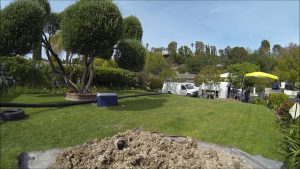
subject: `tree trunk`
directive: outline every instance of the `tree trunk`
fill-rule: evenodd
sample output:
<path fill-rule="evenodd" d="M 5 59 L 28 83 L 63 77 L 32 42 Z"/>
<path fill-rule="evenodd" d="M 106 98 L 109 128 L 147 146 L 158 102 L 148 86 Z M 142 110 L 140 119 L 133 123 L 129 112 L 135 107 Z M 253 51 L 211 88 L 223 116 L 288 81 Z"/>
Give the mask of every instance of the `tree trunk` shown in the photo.
<path fill-rule="evenodd" d="M 35 61 L 41 61 L 42 57 L 41 58 L 41 53 L 42 49 L 41 42 L 38 42 L 34 44 L 33 52 L 32 59 Z"/>
<path fill-rule="evenodd" d="M 91 57 L 83 56 L 83 60 L 84 62 L 85 68 L 81 81 L 81 93 L 87 93 L 90 91 L 88 90 L 92 82 L 93 78 L 93 65 L 94 57 Z"/>
<path fill-rule="evenodd" d="M 62 64 L 62 62 L 59 57 L 54 51 L 50 43 L 45 34 L 43 34 L 42 42 L 42 46 L 44 46 L 45 47 L 47 56 L 50 63 L 52 67 L 53 71 L 55 71 L 61 75 L 64 81 L 67 86 L 68 87 L 72 88 L 75 92 L 79 92 L 78 88 L 67 76 L 65 72 L 65 70 Z M 56 69 L 53 64 L 51 56 L 52 55 L 55 60 L 57 63 L 59 67 L 59 70 Z M 51 52 L 51 55 L 50 54 Z"/>
<path fill-rule="evenodd" d="M 88 89 L 89 89 L 93 79 L 93 65 L 94 57 L 92 57 L 89 65 L 89 78 L 85 88 L 86 91 L 88 91 Z"/>
<path fill-rule="evenodd" d="M 80 92 L 82 93 L 86 93 L 85 88 L 85 84 L 88 74 L 88 66 L 89 68 L 88 63 L 88 58 L 87 56 L 83 56 L 83 62 L 85 67 L 81 80 L 81 88 Z"/>
<path fill-rule="evenodd" d="M 69 60 L 70 52 L 66 51 L 66 65 L 70 64 L 69 63 Z"/>

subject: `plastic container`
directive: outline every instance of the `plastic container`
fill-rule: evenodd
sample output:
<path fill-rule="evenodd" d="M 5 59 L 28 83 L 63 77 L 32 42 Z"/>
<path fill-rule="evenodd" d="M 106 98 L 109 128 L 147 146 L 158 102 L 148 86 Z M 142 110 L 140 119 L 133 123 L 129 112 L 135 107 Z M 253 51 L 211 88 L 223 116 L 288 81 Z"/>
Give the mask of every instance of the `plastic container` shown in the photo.
<path fill-rule="evenodd" d="M 97 96 L 97 106 L 100 107 L 115 106 L 119 105 L 118 104 L 118 97 L 116 93 L 98 93 Z"/>

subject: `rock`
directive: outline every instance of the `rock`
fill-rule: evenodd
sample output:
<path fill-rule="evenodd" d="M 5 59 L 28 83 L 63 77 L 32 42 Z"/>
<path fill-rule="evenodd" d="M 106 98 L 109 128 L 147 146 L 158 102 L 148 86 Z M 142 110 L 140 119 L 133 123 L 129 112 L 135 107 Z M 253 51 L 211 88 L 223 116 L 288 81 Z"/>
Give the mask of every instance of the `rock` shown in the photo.
<path fill-rule="evenodd" d="M 127 147 L 127 143 L 124 138 L 118 138 L 120 139 L 116 139 L 114 142 L 116 148 L 120 150 L 122 150 Z"/>

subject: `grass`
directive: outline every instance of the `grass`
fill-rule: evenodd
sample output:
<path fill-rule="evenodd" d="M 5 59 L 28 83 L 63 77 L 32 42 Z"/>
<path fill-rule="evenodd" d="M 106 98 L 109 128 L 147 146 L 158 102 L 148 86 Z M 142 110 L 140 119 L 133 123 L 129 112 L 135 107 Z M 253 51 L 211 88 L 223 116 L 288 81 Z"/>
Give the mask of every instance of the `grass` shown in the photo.
<path fill-rule="evenodd" d="M 246 104 L 232 101 L 210 100 L 170 95 L 160 95 L 123 99 L 119 100 L 119 106 L 107 108 L 98 108 L 95 104 L 83 105 L 61 108 L 28 108 L 24 109 L 28 116 L 26 120 L 7 122 L 0 123 L 1 139 L 1 155 L 0 168 L 13 168 L 17 166 L 17 156 L 22 152 L 45 150 L 53 148 L 61 148 L 81 144 L 93 138 L 104 138 L 129 129 L 139 128 L 174 135 L 190 136 L 197 139 L 222 145 L 230 146 L 239 148 L 253 155 L 259 154 L 272 159 L 283 160 L 277 150 L 282 139 L 282 135 L 275 121 L 275 117 L 272 111 L 265 107 L 260 105 Z M 64 101 L 63 95 L 21 95 L 17 97 L 2 97 L 1 101 L 7 101 L 33 103 Z M 130 91 L 121 91 L 122 96 Z"/>

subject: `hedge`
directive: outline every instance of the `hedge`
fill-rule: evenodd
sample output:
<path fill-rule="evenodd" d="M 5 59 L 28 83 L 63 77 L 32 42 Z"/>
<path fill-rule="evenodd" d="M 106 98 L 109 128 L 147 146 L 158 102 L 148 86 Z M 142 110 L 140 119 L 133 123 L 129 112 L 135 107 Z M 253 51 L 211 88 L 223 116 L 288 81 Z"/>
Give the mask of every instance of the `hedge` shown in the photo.
<path fill-rule="evenodd" d="M 31 60 L 25 59 L 22 57 L 0 57 L 0 63 L 1 67 L 0 74 L 0 82 L 1 88 L 0 93 L 4 93 L 6 91 L 10 88 L 14 87 L 19 86 L 34 88 L 57 89 L 65 87 L 64 83 L 60 76 L 52 72 L 52 70 L 49 64 L 41 62 L 35 62 Z M 102 87 L 115 88 L 113 87 L 121 88 L 138 87 L 139 81 L 138 74 L 130 71 L 117 68 L 106 68 L 94 67 L 94 76 L 93 85 L 98 87 Z M 83 66 L 79 65 L 66 65 L 65 70 L 67 74 L 75 84 L 79 84 L 83 70 Z"/>

